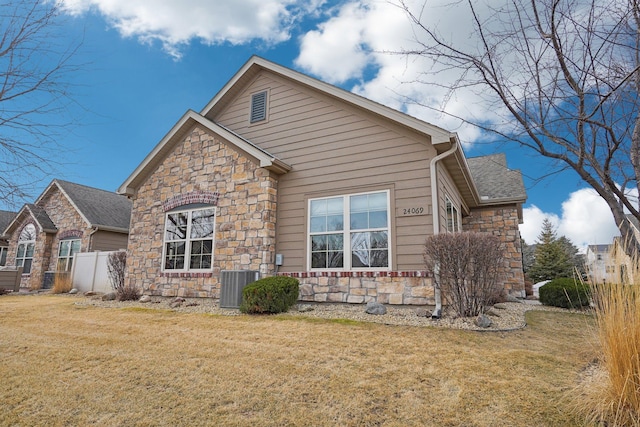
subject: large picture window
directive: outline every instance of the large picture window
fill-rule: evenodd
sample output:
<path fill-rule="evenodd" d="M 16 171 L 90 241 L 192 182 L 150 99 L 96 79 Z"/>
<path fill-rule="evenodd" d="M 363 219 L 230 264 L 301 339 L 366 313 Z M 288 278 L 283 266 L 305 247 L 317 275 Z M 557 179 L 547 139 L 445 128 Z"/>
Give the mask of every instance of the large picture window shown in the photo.
<path fill-rule="evenodd" d="M 314 199 L 309 200 L 309 231 L 310 269 L 336 269 L 340 270 L 361 269 L 386 269 L 390 268 L 389 243 L 389 191 L 378 192 Z"/>
<path fill-rule="evenodd" d="M 215 221 L 215 206 L 197 209 L 173 211 L 166 214 L 164 241 L 164 270 L 190 271 L 195 270 L 208 270 L 212 269 L 213 256 Z"/>
<path fill-rule="evenodd" d="M 23 274 L 27 274 L 30 273 L 34 255 L 36 235 L 36 229 L 33 224 L 29 224 L 24 227 L 19 236 L 16 257 L 16 267 L 23 267 Z"/>
<path fill-rule="evenodd" d="M 71 271 L 73 260 L 74 255 L 80 251 L 81 245 L 81 239 L 70 239 L 60 241 L 59 245 L 57 267 L 56 271 L 62 272 L 66 272 Z"/>

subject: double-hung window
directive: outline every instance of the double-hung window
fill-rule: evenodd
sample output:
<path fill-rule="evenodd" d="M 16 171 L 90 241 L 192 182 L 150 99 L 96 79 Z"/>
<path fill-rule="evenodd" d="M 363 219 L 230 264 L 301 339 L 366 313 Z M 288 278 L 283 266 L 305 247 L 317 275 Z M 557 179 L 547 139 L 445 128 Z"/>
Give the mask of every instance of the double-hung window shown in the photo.
<path fill-rule="evenodd" d="M 16 257 L 16 267 L 23 267 L 23 274 L 27 274 L 30 273 L 34 255 L 36 235 L 36 229 L 33 224 L 29 224 L 24 227 L 19 236 Z"/>
<path fill-rule="evenodd" d="M 460 232 L 460 220 L 459 213 L 458 209 L 449 198 L 447 195 L 446 200 L 446 227 L 448 232 Z"/>
<path fill-rule="evenodd" d="M 333 269 L 340 270 L 363 269 L 390 269 L 389 237 L 389 191 L 384 191 L 314 199 L 309 200 L 309 227 L 310 269 Z"/>
<path fill-rule="evenodd" d="M 208 270 L 212 269 L 213 257 L 215 220 L 215 206 L 195 209 L 170 211 L 166 215 L 164 240 L 163 269 L 169 271 L 181 271 Z"/>
<path fill-rule="evenodd" d="M 80 251 L 81 245 L 81 239 L 70 239 L 60 241 L 59 245 L 57 267 L 57 271 L 62 272 L 66 272 L 71 271 L 73 260 L 74 255 Z"/>

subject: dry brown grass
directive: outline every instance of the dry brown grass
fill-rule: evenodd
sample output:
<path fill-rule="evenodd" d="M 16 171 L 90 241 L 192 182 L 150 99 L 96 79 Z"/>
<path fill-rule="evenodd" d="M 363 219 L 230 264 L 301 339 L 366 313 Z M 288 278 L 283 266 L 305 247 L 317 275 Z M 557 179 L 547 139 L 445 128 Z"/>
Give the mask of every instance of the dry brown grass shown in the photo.
<path fill-rule="evenodd" d="M 0 425 L 109 425 L 342 426 L 549 426 L 580 425 L 565 399 L 566 391 L 574 389 L 581 371 L 593 357 L 593 347 L 587 343 L 589 316 L 552 312 L 529 312 L 527 329 L 510 333 L 490 333 L 317 320 L 279 316 L 216 316 L 147 309 L 107 309 L 74 304 L 79 296 L 0 296 Z"/>

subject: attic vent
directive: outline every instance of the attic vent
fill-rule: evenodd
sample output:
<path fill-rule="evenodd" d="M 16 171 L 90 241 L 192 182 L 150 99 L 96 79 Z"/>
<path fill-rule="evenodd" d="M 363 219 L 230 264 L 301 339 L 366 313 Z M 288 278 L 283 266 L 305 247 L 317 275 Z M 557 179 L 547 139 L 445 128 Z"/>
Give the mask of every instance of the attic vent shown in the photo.
<path fill-rule="evenodd" d="M 266 90 L 252 95 L 251 100 L 251 107 L 250 122 L 252 123 L 264 120 L 266 119 L 266 112 L 267 94 Z"/>

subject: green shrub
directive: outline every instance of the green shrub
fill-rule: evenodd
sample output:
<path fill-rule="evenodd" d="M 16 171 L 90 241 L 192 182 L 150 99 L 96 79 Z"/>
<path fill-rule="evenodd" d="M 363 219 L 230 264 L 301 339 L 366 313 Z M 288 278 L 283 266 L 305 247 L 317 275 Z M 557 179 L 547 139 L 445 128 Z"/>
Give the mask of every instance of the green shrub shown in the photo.
<path fill-rule="evenodd" d="M 547 283 L 539 289 L 539 299 L 542 304 L 552 306 L 566 308 L 578 308 L 589 305 L 590 293 L 589 286 L 579 281 L 569 278 L 557 278 Z"/>
<path fill-rule="evenodd" d="M 246 286 L 243 290 L 240 312 L 249 314 L 276 313 L 287 312 L 297 302 L 299 293 L 299 282 L 296 278 L 275 276 L 261 279 Z"/>

